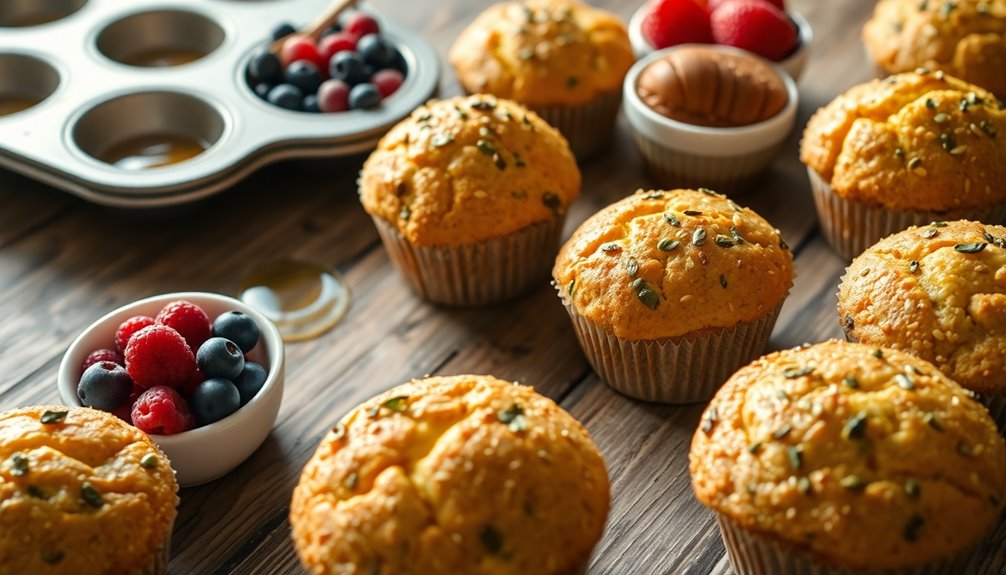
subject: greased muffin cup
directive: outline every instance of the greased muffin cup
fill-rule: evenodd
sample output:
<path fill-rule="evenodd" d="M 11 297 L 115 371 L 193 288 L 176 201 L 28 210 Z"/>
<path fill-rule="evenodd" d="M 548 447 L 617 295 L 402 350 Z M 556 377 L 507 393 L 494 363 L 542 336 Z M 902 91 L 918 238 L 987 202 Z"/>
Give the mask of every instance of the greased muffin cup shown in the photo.
<path fill-rule="evenodd" d="M 921 67 L 938 70 L 979 86 L 1006 98 L 1006 76 L 1002 72 L 1006 67 L 1006 3 L 1001 0 L 956 0 L 952 2 L 908 0 L 881 0 L 876 5 L 873 16 L 864 26 L 862 35 L 868 54 L 882 73 L 902 73 Z"/>
<path fill-rule="evenodd" d="M 583 427 L 553 402 L 526 387 L 487 376 L 465 375 L 416 380 L 392 389 L 357 406 L 328 433 L 304 469 L 291 501 L 290 518 L 294 542 L 302 564 L 312 573 L 351 572 L 404 575 L 453 575 L 463 573 L 566 575 L 584 572 L 592 550 L 602 534 L 609 507 L 609 485 L 604 461 Z"/>
<path fill-rule="evenodd" d="M 594 153 L 610 140 L 622 98 L 621 83 L 633 61 L 632 49 L 624 26 L 614 14 L 590 6 L 577 0 L 525 0 L 521 2 L 505 2 L 490 6 L 463 31 L 451 48 L 450 59 L 462 87 L 467 94 L 486 93 L 516 101 L 537 113 L 566 137 L 575 155 L 582 158 Z"/>
<path fill-rule="evenodd" d="M 1000 521 L 1006 496 L 1006 447 L 986 409 L 931 364 L 897 350 L 833 341 L 769 354 L 738 371 L 716 394 L 693 437 L 689 465 L 697 499 L 716 512 L 734 570 L 740 575 L 910 574 L 953 575 L 970 572 L 966 566 L 980 555 L 980 542 Z"/>
<path fill-rule="evenodd" d="M 937 72 L 902 74 L 856 86 L 817 112 L 808 123 L 801 146 L 801 159 L 807 167 L 818 214 L 826 240 L 844 258 L 851 259 L 887 235 L 935 220 L 968 219 L 1000 224 L 1006 216 L 1006 163 L 1001 161 L 1006 153 L 1006 140 L 997 136 L 1006 130 L 1006 113 L 993 95 L 977 87 Z"/>
<path fill-rule="evenodd" d="M 623 88 L 626 117 L 648 172 L 661 185 L 667 187 L 689 187 L 708 186 L 734 194 L 745 192 L 749 182 L 768 168 L 779 152 L 794 124 L 799 96 L 795 82 L 777 66 L 741 50 L 723 46 L 680 45 L 651 53 L 637 62 L 627 74 Z M 652 108 L 640 94 L 641 80 L 650 67 L 686 54 L 692 59 L 736 59 L 747 64 L 761 74 L 754 78 L 730 62 L 723 62 L 718 73 L 698 85 L 710 92 L 699 97 L 686 91 L 696 89 L 681 81 L 685 105 L 708 103 L 710 113 L 770 100 L 777 91 L 786 99 L 782 108 L 766 117 L 757 116 L 742 125 L 700 125 L 671 118 Z M 727 88 L 748 94 L 744 99 L 724 98 L 721 103 L 716 99 L 731 92 Z M 679 76 L 688 72 L 676 66 Z M 722 83 L 724 89 L 710 89 Z"/>
<path fill-rule="evenodd" d="M 467 306 L 493 303 L 516 297 L 547 277 L 548 267 L 557 249 L 567 208 L 580 194 L 580 172 L 564 138 L 534 113 L 513 102 L 486 96 L 472 96 L 432 102 L 417 109 L 411 117 L 391 130 L 365 164 L 360 179 L 360 196 L 365 209 L 372 217 L 394 265 L 417 293 L 437 304 Z"/>
<path fill-rule="evenodd" d="M 0 413 L 0 537 L 0 570 L 6 573 L 97 575 L 111 572 L 146 575 L 166 575 L 178 488 L 170 463 L 148 436 L 110 414 L 93 409 L 56 406 L 32 406 Z"/>
<path fill-rule="evenodd" d="M 757 214 L 710 190 L 639 191 L 587 219 L 562 248 L 553 269 L 553 279 L 584 352 L 596 372 L 611 388 L 635 398 L 668 403 L 689 403 L 707 400 L 733 371 L 762 352 L 793 279 L 792 257 L 779 233 Z"/>
<path fill-rule="evenodd" d="M 965 388 L 977 393 L 1001 428 L 1005 425 L 1006 389 L 1006 227 L 967 221 L 952 221 L 911 228 L 886 238 L 859 255 L 848 267 L 838 291 L 838 315 L 848 339 L 870 345 L 893 348 L 910 353 L 932 363 Z"/>

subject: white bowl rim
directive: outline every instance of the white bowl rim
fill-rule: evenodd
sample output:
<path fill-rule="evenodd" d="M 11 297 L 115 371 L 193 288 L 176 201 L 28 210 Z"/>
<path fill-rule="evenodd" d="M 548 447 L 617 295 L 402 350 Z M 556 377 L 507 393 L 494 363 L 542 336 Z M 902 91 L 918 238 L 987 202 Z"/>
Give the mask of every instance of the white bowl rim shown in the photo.
<path fill-rule="evenodd" d="M 682 44 L 652 52 L 635 63 L 626 76 L 623 87 L 626 117 L 632 127 L 647 137 L 668 147 L 699 154 L 720 157 L 748 154 L 765 148 L 785 138 L 794 124 L 799 98 L 799 92 L 795 81 L 779 65 L 746 51 L 728 46 L 704 44 Z M 744 126 L 720 128 L 699 126 L 674 120 L 655 111 L 643 102 L 636 89 L 638 78 L 644 69 L 657 60 L 675 51 L 694 47 L 700 47 L 759 59 L 768 64 L 782 80 L 786 88 L 788 99 L 783 109 L 772 117 L 757 123 Z M 687 138 L 687 146 L 676 146 L 670 142 L 683 136 Z"/>
<path fill-rule="evenodd" d="M 131 310 L 155 304 L 163 305 L 175 300 L 187 300 L 200 306 L 198 300 L 208 300 L 227 305 L 252 317 L 260 328 L 260 345 L 265 343 L 269 367 L 268 376 L 259 392 L 245 405 L 232 414 L 216 422 L 173 435 L 148 434 L 153 441 L 167 448 L 191 441 L 198 441 L 217 432 L 249 423 L 258 410 L 248 408 L 259 403 L 280 380 L 284 369 L 285 351 L 282 339 L 275 325 L 261 313 L 233 297 L 211 292 L 175 292 L 140 299 L 110 311 L 92 323 L 74 339 L 64 354 L 59 370 L 57 383 L 60 399 L 63 404 L 74 407 L 83 407 L 76 394 L 74 376 L 80 366 L 70 361 L 71 352 L 79 348 L 98 327 Z"/>

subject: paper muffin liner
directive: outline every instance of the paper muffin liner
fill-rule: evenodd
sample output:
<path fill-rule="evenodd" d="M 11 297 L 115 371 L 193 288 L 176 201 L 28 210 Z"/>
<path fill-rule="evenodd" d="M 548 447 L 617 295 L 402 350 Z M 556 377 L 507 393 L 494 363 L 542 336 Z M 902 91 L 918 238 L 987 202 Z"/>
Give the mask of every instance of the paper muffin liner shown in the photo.
<path fill-rule="evenodd" d="M 648 173 L 661 186 L 668 189 L 705 187 L 732 195 L 742 192 L 747 188 L 747 184 L 767 169 L 778 154 L 784 142 L 747 154 L 727 156 L 709 156 L 697 155 L 667 147 L 635 130 L 634 137 Z"/>
<path fill-rule="evenodd" d="M 833 191 L 832 187 L 814 170 L 808 167 L 808 173 L 822 231 L 827 241 L 838 254 L 849 261 L 883 238 L 914 225 L 920 226 L 935 221 L 966 219 L 991 224 L 1000 224 L 1006 217 L 1006 204 L 999 204 L 983 208 L 950 212 L 910 211 L 894 211 L 857 202 L 846 200 Z"/>
<path fill-rule="evenodd" d="M 980 546 L 975 546 L 970 550 L 945 559 L 917 566 L 893 569 L 869 570 L 843 568 L 815 561 L 810 554 L 786 545 L 781 545 L 766 537 L 748 530 L 721 514 L 716 514 L 723 540 L 735 573 L 739 575 L 960 575 L 974 572 L 968 570 L 968 566 L 979 552 Z"/>
<path fill-rule="evenodd" d="M 567 140 L 574 155 L 580 159 L 588 157 L 597 152 L 611 139 L 622 99 L 622 91 L 620 86 L 615 90 L 604 93 L 585 104 L 577 106 L 526 106 L 541 117 L 549 124 L 559 130 Z"/>
<path fill-rule="evenodd" d="M 169 529 L 164 541 L 163 546 L 153 557 L 150 564 L 138 573 L 138 575 L 168 575 L 168 567 L 170 555 L 171 543 L 172 525 Z"/>
<path fill-rule="evenodd" d="M 562 289 L 557 288 L 562 302 L 571 318 L 579 343 L 594 370 L 608 386 L 630 397 L 647 401 L 674 404 L 684 404 L 708 401 L 733 373 L 764 352 L 783 302 L 757 320 L 741 323 L 731 328 L 706 331 L 680 338 L 656 340 L 624 340 L 606 332 L 593 322 L 582 316 L 565 296 Z"/>
<path fill-rule="evenodd" d="M 547 278 L 558 246 L 565 217 L 564 213 L 550 221 L 533 224 L 509 235 L 471 244 L 425 247 L 413 246 L 395 226 L 374 215 L 373 220 L 393 264 L 416 292 L 432 302 L 450 306 L 475 306 L 495 303 L 516 297 Z"/>

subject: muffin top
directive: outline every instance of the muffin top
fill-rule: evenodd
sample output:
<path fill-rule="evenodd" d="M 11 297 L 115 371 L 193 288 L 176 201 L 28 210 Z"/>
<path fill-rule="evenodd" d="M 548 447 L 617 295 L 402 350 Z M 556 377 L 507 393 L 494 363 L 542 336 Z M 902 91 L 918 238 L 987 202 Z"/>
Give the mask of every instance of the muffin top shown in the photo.
<path fill-rule="evenodd" d="M 674 50 L 651 63 L 640 73 L 636 88 L 641 100 L 650 108 L 670 119 L 694 125 L 709 127 L 733 127 L 750 125 L 769 119 L 783 110 L 788 101 L 788 92 L 780 74 L 762 59 L 749 55 L 703 46 L 686 46 Z"/>
<path fill-rule="evenodd" d="M 472 243 L 510 234 L 533 224 L 550 221 L 563 214 L 580 192 L 580 172 L 563 136 L 534 113 L 513 102 L 481 95 L 430 102 L 421 106 L 384 136 L 364 165 L 360 179 L 360 196 L 364 207 L 370 214 L 390 222 L 413 244 L 419 246 L 436 246 Z"/>
<path fill-rule="evenodd" d="M 839 312 L 843 327 L 849 337 L 870 345 L 889 347 L 909 352 L 930 362 L 963 386 L 977 392 L 1006 393 L 1006 228 L 967 221 L 956 221 L 911 228 L 884 239 L 864 252 L 851 263 L 839 289 Z"/>
<path fill-rule="evenodd" d="M 1006 95 L 1006 0 L 927 0 L 882 0 L 876 5 L 873 17 L 864 25 L 863 38 L 868 50 L 878 66 L 889 73 L 910 71 L 920 66 L 942 71 L 983 87 L 1001 96 Z"/>
<path fill-rule="evenodd" d="M 708 407 L 693 438 L 690 457 L 693 488 L 700 501 L 745 528 L 792 545 L 836 566 L 857 569 L 884 569 L 906 567 L 953 555 L 977 543 L 1000 519 L 1006 499 L 1006 447 L 986 409 L 931 364 L 899 351 L 833 341 L 770 354 L 741 369 L 722 387 Z"/>
<path fill-rule="evenodd" d="M 781 304 L 793 282 L 792 256 L 779 232 L 758 215 L 711 190 L 640 191 L 601 210 L 582 224 L 559 252 L 552 274 L 562 297 L 573 305 L 579 314 L 609 333 L 626 340 L 647 340 L 678 337 L 704 330 L 720 329 L 759 319 Z"/>
<path fill-rule="evenodd" d="M 466 375 L 415 380 L 369 400 L 352 410 L 324 439 L 304 469 L 290 505 L 294 541 L 302 562 L 311 573 L 360 572 L 379 574 L 566 574 L 585 561 L 601 536 L 609 507 L 608 480 L 604 461 L 583 427 L 553 402 L 528 388 L 486 376 Z"/>
<path fill-rule="evenodd" d="M 171 464 L 147 435 L 108 413 L 87 408 L 42 406 L 22 408 L 0 413 L 0 564 L 5 572 L 40 574 L 72 573 L 77 575 L 136 572 L 146 567 L 163 548 L 174 520 L 177 486 Z"/>
<path fill-rule="evenodd" d="M 952 213 L 1006 202 L 1006 161 L 1006 112 L 994 96 L 980 88 L 937 72 L 902 74 L 856 86 L 815 113 L 806 128 L 801 146 L 801 160 L 831 185 L 834 192 L 845 199 L 882 207 L 894 211 L 930 211 Z"/>
<path fill-rule="evenodd" d="M 484 11 L 463 31 L 451 48 L 450 58 L 462 86 L 470 93 L 488 93 L 515 100 L 530 106 L 582 105 L 601 95 L 621 90 L 622 82 L 634 59 L 627 32 L 615 15 L 589 6 L 577 0 L 526 0 L 495 4 Z"/>

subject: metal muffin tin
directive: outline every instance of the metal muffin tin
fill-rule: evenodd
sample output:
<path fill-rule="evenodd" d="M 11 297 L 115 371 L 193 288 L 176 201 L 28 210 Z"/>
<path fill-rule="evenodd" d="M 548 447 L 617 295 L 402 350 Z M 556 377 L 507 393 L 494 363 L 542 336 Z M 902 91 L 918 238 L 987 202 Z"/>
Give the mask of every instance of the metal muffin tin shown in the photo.
<path fill-rule="evenodd" d="M 421 38 L 366 6 L 381 22 L 383 34 L 400 49 L 408 69 L 404 85 L 375 109 L 329 114 L 310 114 L 284 110 L 259 99 L 245 80 L 245 67 L 253 54 L 267 45 L 272 29 L 283 20 L 299 26 L 313 21 L 333 0 L 27 0 L 5 0 L 0 7 L 0 96 L 45 98 L 26 110 L 0 117 L 0 165 L 97 203 L 126 208 L 153 208 L 187 203 L 225 189 L 266 163 L 286 158 L 338 156 L 371 150 L 388 129 L 436 93 L 440 67 L 434 50 Z M 95 159 L 111 146 L 135 136 L 152 133 L 190 136 L 210 144 L 202 154 L 174 165 L 132 172 Z M 137 48 L 167 48 L 207 54 L 198 60 L 172 67 L 137 67 L 116 61 Z M 65 16 L 40 25 L 14 26 L 43 12 Z"/>

